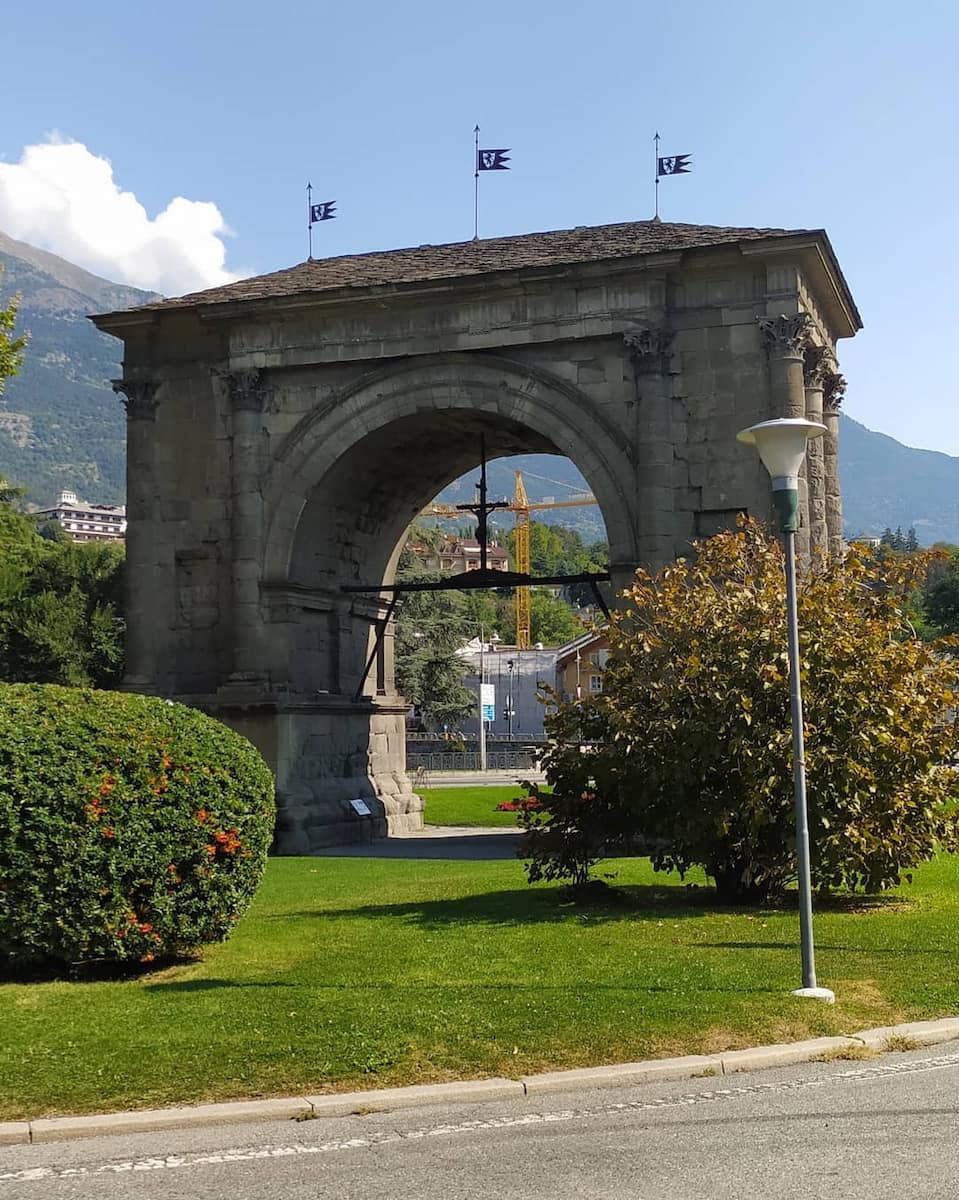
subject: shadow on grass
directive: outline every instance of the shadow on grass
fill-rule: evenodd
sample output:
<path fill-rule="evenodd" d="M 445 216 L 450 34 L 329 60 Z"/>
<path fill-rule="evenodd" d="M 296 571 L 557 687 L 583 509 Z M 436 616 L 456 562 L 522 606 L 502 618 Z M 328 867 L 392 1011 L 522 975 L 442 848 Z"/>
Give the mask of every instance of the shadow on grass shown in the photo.
<path fill-rule="evenodd" d="M 663 888 L 652 885 L 628 885 L 594 894 L 589 904 L 564 900 L 561 888 L 541 889 L 535 888 L 481 893 L 456 899 L 315 909 L 267 916 L 266 920 L 386 918 L 417 924 L 432 929 L 457 924 L 488 924 L 514 926 L 548 923 L 571 923 L 591 924 L 605 922 L 687 919 L 717 913 L 770 911 L 748 906 L 725 906 L 719 903 L 712 887 Z"/>
<path fill-rule="evenodd" d="M 127 962 L 97 961 L 69 964 L 52 962 L 17 966 L 4 964 L 0 969 L 0 984 L 30 984 L 50 982 L 91 983 L 116 982 L 141 979 L 173 968 L 193 965 L 202 960 L 199 954 L 157 958 L 147 963 L 135 961 Z"/>
<path fill-rule="evenodd" d="M 221 989 L 265 989 L 270 990 L 278 988 L 294 989 L 301 988 L 303 984 L 290 981 L 265 980 L 257 981 L 239 981 L 217 978 L 213 979 L 173 980 L 144 984 L 144 991 L 174 991 L 188 993 L 210 991 Z"/>
<path fill-rule="evenodd" d="M 900 945 L 890 946 L 872 945 L 865 943 L 854 945 L 835 945 L 817 940 L 815 946 L 816 952 L 857 953 L 868 955 L 913 956 L 946 958 L 951 961 L 955 959 L 955 951 L 949 947 L 927 948 L 904 947 Z M 798 940 L 793 942 L 724 941 L 718 942 L 698 942 L 697 946 L 706 949 L 731 950 L 780 950 L 794 953 L 798 945 Z"/>
<path fill-rule="evenodd" d="M 268 990 L 275 987 L 303 988 L 312 993 L 323 992 L 341 993 L 366 992 L 382 994 L 393 993 L 404 995 L 434 994 L 438 992 L 471 994 L 481 992 L 512 994 L 541 993 L 580 994 L 584 992 L 676 995 L 677 987 L 666 984 L 624 983 L 604 983 L 591 979 L 576 979 L 566 984 L 546 984 L 540 980 L 447 982 L 442 980 L 400 981 L 384 979 L 330 982 L 311 980 L 305 983 L 245 982 L 232 983 L 222 980 L 196 981 L 169 981 L 146 985 L 148 991 L 182 992 L 197 991 L 205 988 L 247 988 L 256 987 Z M 697 990 L 704 993 L 755 994 L 781 994 L 779 986 L 747 984 L 737 980 L 725 984 L 710 984 Z"/>

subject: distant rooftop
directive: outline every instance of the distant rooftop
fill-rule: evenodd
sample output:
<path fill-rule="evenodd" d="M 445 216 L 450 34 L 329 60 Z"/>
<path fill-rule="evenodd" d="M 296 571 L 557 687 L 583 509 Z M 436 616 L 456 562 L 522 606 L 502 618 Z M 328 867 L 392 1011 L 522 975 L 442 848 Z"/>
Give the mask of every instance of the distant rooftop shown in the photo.
<path fill-rule="evenodd" d="M 787 230 L 771 228 L 736 228 L 644 221 L 553 231 L 309 260 L 293 267 L 173 299 L 158 301 L 133 310 L 137 313 L 246 301 L 259 301 L 341 289 L 396 285 L 459 278 L 527 268 L 560 266 L 778 238 L 817 237 L 829 244 L 822 230 Z"/>

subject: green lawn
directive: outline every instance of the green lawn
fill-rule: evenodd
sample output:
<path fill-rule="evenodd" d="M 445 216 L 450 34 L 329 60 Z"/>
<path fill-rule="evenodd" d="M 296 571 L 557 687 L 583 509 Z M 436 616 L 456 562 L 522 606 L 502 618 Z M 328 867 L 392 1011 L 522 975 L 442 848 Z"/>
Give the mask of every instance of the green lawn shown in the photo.
<path fill-rule="evenodd" d="M 513 829 L 518 828 L 515 812 L 495 812 L 495 806 L 502 802 L 524 797 L 526 792 L 518 785 L 506 786 L 491 786 L 431 788 L 419 789 L 425 803 L 424 816 L 425 823 L 431 825 L 454 825 L 474 827 L 501 827 Z"/>
<path fill-rule="evenodd" d="M 256 903 L 227 944 L 208 950 L 203 960 L 124 980 L 0 985 L 0 1117 L 9 1118 L 485 1076 L 721 1049 L 955 1012 L 959 1006 L 959 858 L 940 860 L 917 873 L 916 882 L 885 903 L 818 911 L 816 929 L 820 980 L 838 993 L 834 1008 L 790 997 L 799 980 L 798 923 L 794 911 L 715 911 L 711 892 L 655 876 L 643 859 L 613 864 L 640 908 L 583 911 L 559 905 L 555 886 L 527 887 L 519 861 L 480 863 L 333 858 L 272 860 Z"/>

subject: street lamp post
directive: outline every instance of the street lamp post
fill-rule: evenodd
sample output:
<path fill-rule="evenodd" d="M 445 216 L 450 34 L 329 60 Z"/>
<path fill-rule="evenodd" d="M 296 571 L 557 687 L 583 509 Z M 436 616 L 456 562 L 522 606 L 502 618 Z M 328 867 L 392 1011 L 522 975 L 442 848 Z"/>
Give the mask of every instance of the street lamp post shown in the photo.
<path fill-rule="evenodd" d="M 511 740 L 513 728 L 513 678 L 514 660 L 510 659 L 506 662 L 508 677 L 508 685 L 506 705 L 507 731 Z"/>
<path fill-rule="evenodd" d="M 807 809 L 803 725 L 799 652 L 795 554 L 795 536 L 799 523 L 799 497 L 798 478 L 809 440 L 821 436 L 827 430 L 824 425 L 798 418 L 764 421 L 740 432 L 737 437 L 740 442 L 755 446 L 771 478 L 773 499 L 784 539 L 793 760 L 802 970 L 802 987 L 793 991 L 793 995 L 817 999 L 832 1003 L 836 998 L 830 989 L 817 986 L 812 920 L 810 849 Z"/>
<path fill-rule="evenodd" d="M 479 666 L 479 734 L 478 741 L 480 764 L 480 770 L 485 773 L 487 766 L 487 755 L 485 714 L 486 708 L 484 702 L 485 663 L 484 644 L 484 632 L 481 625 L 480 631 Z"/>

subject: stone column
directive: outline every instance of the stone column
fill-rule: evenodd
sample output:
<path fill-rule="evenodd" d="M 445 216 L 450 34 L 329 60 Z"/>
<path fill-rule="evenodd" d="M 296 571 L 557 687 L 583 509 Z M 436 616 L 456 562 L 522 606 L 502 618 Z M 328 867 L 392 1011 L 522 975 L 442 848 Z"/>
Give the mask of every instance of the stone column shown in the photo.
<path fill-rule="evenodd" d="M 637 504 L 638 548 L 644 566 L 655 569 L 671 560 L 675 554 L 674 521 L 674 448 L 671 424 L 672 382 L 670 371 L 670 348 L 673 336 L 671 331 L 660 328 L 644 328 L 624 333 L 624 343 L 634 363 L 636 390 L 635 446 L 637 469 Z"/>
<path fill-rule="evenodd" d="M 159 587 L 154 514 L 157 490 L 154 450 L 158 383 L 148 380 L 122 379 L 112 381 L 113 390 L 121 396 L 127 415 L 125 578 L 126 633 L 125 638 L 126 669 L 122 687 L 128 691 L 150 693 L 157 691 L 158 659 L 162 631 L 168 627 L 168 620 L 156 610 Z"/>
<path fill-rule="evenodd" d="M 828 533 L 826 519 L 826 493 L 823 437 L 811 439 L 808 445 L 806 458 L 809 501 L 809 515 L 810 547 L 813 552 L 828 550 Z M 808 346 L 804 353 L 804 371 L 806 406 L 805 415 L 808 420 L 823 424 L 823 398 L 824 378 L 827 367 L 827 350 L 820 346 Z"/>
<path fill-rule="evenodd" d="M 840 373 L 830 371 L 824 374 L 823 420 L 828 430 L 823 438 L 825 497 L 825 511 L 829 556 L 837 558 L 842 557 L 844 550 L 843 525 L 838 457 L 839 425 L 839 411 L 847 382 Z"/>
<path fill-rule="evenodd" d="M 259 693 L 269 686 L 269 674 L 260 601 L 263 527 L 263 502 L 260 487 L 264 438 L 263 418 L 268 392 L 262 372 L 257 369 L 222 373 L 230 401 L 231 429 L 231 550 L 232 598 L 232 670 L 227 682 L 228 691 Z"/>
<path fill-rule="evenodd" d="M 770 371 L 771 405 L 770 419 L 783 418 L 804 418 L 806 414 L 806 399 L 803 368 L 804 362 L 804 350 L 808 342 L 809 315 L 802 313 L 759 318 L 759 326 L 767 347 Z M 801 561 L 808 561 L 810 547 L 808 481 L 805 463 L 799 479 L 799 529 L 796 534 L 796 551 Z"/>

